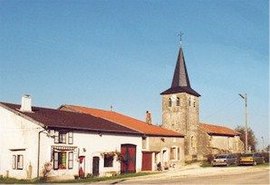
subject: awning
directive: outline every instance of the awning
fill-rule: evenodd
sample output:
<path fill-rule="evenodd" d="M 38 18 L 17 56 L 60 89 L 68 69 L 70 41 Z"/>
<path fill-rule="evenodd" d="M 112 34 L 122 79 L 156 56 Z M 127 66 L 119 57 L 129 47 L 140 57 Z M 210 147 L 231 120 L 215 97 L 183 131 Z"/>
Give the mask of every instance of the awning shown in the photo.
<path fill-rule="evenodd" d="M 52 149 L 55 151 L 73 151 L 78 147 L 76 146 L 52 146 Z"/>

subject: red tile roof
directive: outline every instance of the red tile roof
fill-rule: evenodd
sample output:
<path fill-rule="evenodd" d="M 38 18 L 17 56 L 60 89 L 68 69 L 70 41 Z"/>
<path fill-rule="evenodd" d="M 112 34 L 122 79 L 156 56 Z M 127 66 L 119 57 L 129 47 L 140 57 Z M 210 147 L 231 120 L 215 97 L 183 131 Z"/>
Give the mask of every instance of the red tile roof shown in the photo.
<path fill-rule="evenodd" d="M 10 110 L 24 117 L 35 121 L 41 124 L 45 127 L 54 128 L 66 129 L 81 130 L 86 130 L 86 131 L 110 133 L 129 134 L 142 135 L 142 134 L 132 129 L 116 124 L 111 121 L 93 116 L 92 115 L 75 112 L 65 111 L 57 109 L 53 109 L 38 107 L 32 107 L 32 112 L 24 112 L 20 111 L 20 105 L 0 102 L 0 106 Z"/>
<path fill-rule="evenodd" d="M 240 133 L 232 129 L 226 127 L 210 124 L 200 123 L 200 128 L 204 131 L 211 135 L 220 135 L 231 136 L 235 136 L 240 135 Z"/>
<path fill-rule="evenodd" d="M 89 114 L 94 116 L 109 120 L 116 123 L 129 128 L 137 131 L 146 135 L 158 136 L 177 137 L 183 137 L 185 136 L 181 134 L 155 125 L 146 124 L 148 123 L 133 118 L 113 111 L 108 111 L 104 110 L 85 107 L 72 105 L 63 105 L 58 109 L 65 110 L 66 110 L 78 112 Z"/>

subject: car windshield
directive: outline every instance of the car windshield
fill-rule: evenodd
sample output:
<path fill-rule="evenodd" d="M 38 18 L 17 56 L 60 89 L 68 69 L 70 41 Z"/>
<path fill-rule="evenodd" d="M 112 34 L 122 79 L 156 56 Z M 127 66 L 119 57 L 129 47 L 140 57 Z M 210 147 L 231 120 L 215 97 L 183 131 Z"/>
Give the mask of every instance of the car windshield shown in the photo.
<path fill-rule="evenodd" d="M 242 157 L 252 157 L 254 155 L 252 154 L 243 154 Z"/>
<path fill-rule="evenodd" d="M 227 158 L 227 155 L 220 155 L 216 157 L 216 159 Z"/>

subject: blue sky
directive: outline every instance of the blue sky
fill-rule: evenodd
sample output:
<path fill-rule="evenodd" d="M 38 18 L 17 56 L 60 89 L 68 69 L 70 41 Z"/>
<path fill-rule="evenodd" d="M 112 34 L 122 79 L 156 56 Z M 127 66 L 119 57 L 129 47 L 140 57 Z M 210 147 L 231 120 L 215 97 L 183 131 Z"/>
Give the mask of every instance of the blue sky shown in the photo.
<path fill-rule="evenodd" d="M 179 39 L 177 35 L 180 31 L 184 32 L 183 41 L 184 52 L 192 88 L 201 94 L 200 103 L 200 118 L 202 122 L 214 123 L 234 128 L 244 122 L 243 101 L 237 93 L 248 93 L 249 126 L 254 130 L 261 148 L 263 136 L 266 145 L 269 141 L 269 2 L 265 0 L 228 0 L 224 1 L 210 0 L 185 0 L 143 0 L 121 0 L 109 1 L 99 0 L 57 1 L 53 0 L 41 1 L 15 1 L 1 0 L 0 5 L 0 101 L 19 103 L 23 94 L 31 94 L 35 105 L 55 108 L 62 104 L 73 104 L 105 109 L 110 109 L 111 104 L 115 110 L 139 119 L 144 119 L 146 109 L 152 111 L 154 123 L 161 124 L 161 97 L 159 93 L 170 87 L 179 46 Z"/>

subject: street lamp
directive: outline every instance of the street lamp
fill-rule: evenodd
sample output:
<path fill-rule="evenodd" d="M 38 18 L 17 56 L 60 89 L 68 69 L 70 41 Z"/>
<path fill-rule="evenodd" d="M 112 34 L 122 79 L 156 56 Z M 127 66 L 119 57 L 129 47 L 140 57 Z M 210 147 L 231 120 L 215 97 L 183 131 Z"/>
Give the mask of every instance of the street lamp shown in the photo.
<path fill-rule="evenodd" d="M 247 119 L 247 93 L 244 94 L 246 95 L 239 94 L 239 95 L 243 100 L 244 98 L 245 104 L 245 151 L 247 154 L 248 150 L 248 134 Z"/>

